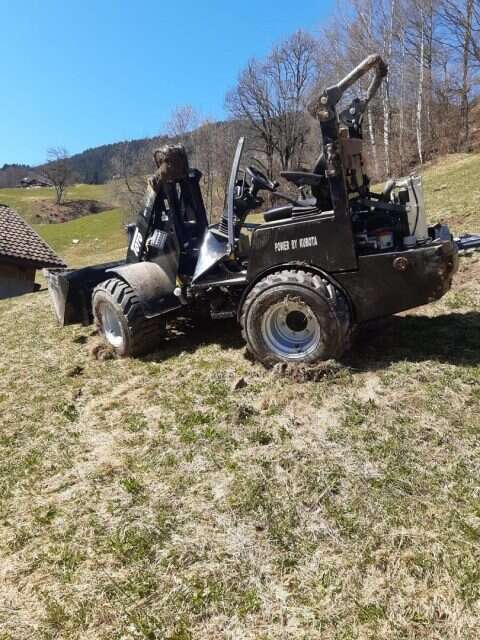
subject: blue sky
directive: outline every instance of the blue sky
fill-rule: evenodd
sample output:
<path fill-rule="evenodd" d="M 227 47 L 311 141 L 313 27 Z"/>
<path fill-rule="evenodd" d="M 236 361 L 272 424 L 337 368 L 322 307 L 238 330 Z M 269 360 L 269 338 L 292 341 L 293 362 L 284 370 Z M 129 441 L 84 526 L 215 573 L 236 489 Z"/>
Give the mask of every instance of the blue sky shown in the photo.
<path fill-rule="evenodd" d="M 191 103 L 205 115 L 220 119 L 225 116 L 224 97 L 249 57 L 266 55 L 273 44 L 299 28 L 315 31 L 330 15 L 335 0 L 269 0 L 259 1 L 212 0 L 208 2 L 196 0 L 173 1 L 167 0 L 0 0 L 0 85 L 2 89 L 0 101 L 0 166 L 7 162 L 39 163 L 44 161 L 47 147 L 64 146 L 73 154 L 86 148 L 120 140 L 158 134 L 176 105 Z"/>

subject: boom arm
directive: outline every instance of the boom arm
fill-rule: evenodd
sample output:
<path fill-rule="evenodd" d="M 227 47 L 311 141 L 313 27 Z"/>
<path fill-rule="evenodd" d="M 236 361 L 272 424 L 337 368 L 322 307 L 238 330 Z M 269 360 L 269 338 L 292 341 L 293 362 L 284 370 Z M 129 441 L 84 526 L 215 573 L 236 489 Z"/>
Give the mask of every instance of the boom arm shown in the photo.
<path fill-rule="evenodd" d="M 338 83 L 326 89 L 320 97 L 312 99 L 308 106 L 310 114 L 321 121 L 329 120 L 335 116 L 335 107 L 338 103 L 346 91 L 367 74 L 370 70 L 375 69 L 375 74 L 368 89 L 367 94 L 362 106 L 362 111 L 364 111 L 377 92 L 383 80 L 386 76 L 388 72 L 388 67 L 379 54 L 369 56 L 348 74 Z"/>
<path fill-rule="evenodd" d="M 350 135 L 356 129 L 357 137 L 362 137 L 358 134 L 363 114 L 367 106 L 377 92 L 388 71 L 387 67 L 380 55 L 371 55 L 348 74 L 338 83 L 326 89 L 320 96 L 315 98 L 309 103 L 308 108 L 311 115 L 319 120 L 323 143 L 324 162 L 322 164 L 322 171 L 327 179 L 329 185 L 332 207 L 337 225 L 339 241 L 346 247 L 351 247 L 350 268 L 355 269 L 357 264 L 350 210 L 349 194 L 346 177 L 346 171 L 352 172 L 352 168 L 347 168 L 346 164 L 345 141 L 341 141 L 340 124 L 337 112 L 337 106 L 344 93 L 374 68 L 375 74 L 369 86 L 365 101 L 355 100 L 348 111 L 354 114 L 352 123 L 348 125 Z"/>

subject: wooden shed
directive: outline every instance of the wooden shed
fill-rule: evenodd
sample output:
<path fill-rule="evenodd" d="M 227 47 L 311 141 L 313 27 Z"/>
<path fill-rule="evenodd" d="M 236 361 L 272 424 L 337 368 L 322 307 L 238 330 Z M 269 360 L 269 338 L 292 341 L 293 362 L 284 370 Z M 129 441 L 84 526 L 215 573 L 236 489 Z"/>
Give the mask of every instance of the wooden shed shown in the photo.
<path fill-rule="evenodd" d="M 35 283 L 36 271 L 43 268 L 62 267 L 66 265 L 28 224 L 14 211 L 8 207 L 0 204 L 0 299 L 16 296 L 35 291 L 39 287 Z"/>

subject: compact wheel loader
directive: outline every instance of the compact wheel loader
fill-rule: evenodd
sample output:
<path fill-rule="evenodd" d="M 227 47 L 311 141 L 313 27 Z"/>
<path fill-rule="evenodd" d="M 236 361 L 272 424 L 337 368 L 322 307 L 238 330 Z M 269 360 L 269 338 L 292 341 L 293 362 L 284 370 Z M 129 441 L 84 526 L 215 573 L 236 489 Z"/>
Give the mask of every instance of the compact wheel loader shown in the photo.
<path fill-rule="evenodd" d="M 280 175 L 297 188 L 298 196 L 279 192 L 279 183 L 270 181 L 254 164 L 240 171 L 245 140 L 240 138 L 233 161 L 223 215 L 219 224 L 209 225 L 199 185 L 202 173 L 190 167 L 182 146 L 167 146 L 154 153 L 157 170 L 148 185 L 143 208 L 135 224 L 128 227 L 129 245 L 125 261 L 74 269 L 48 270 L 47 278 L 55 312 L 61 325 L 94 322 L 107 343 L 121 356 L 138 356 L 154 349 L 172 316 L 201 311 L 215 320 L 237 317 L 250 353 L 268 367 L 278 362 L 311 363 L 341 356 L 349 346 L 355 325 L 437 300 L 448 291 L 458 264 L 458 249 L 480 246 L 479 237 L 455 241 L 446 225 L 427 225 L 420 177 L 390 180 L 379 194 L 371 191 L 362 156 L 362 121 L 366 110 L 388 71 L 380 56 L 369 56 L 345 78 L 308 104 L 310 113 L 319 120 L 324 149 L 311 171 L 284 171 Z M 365 99 L 354 99 L 344 111 L 338 107 L 343 94 L 364 76 L 374 71 Z M 263 206 L 262 191 L 284 204 L 265 211 L 259 224 L 246 223 L 247 215 Z M 251 237 L 246 247 L 245 227 Z"/>

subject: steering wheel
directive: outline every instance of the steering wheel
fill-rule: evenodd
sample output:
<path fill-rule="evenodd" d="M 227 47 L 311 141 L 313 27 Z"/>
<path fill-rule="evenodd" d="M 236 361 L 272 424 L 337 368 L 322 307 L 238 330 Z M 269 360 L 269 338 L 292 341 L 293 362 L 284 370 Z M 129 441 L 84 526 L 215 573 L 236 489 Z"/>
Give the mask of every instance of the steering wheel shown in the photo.
<path fill-rule="evenodd" d="M 254 166 L 249 164 L 246 169 L 247 172 L 252 179 L 254 179 L 258 187 L 272 191 L 278 186 L 269 180 L 266 175 Z"/>

